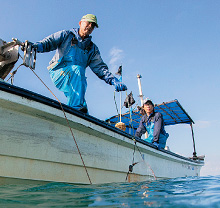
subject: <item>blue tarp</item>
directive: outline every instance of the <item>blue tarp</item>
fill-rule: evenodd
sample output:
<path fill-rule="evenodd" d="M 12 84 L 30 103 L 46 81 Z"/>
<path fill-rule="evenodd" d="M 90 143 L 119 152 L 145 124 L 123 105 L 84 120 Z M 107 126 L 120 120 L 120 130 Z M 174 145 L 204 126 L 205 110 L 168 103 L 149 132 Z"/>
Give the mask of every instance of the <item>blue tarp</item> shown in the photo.
<path fill-rule="evenodd" d="M 156 112 L 160 112 L 163 116 L 164 121 L 165 125 L 171 125 L 180 124 L 182 123 L 187 124 L 194 123 L 194 122 L 186 112 L 177 100 L 175 100 L 168 102 L 164 102 L 161 104 L 156 104 L 154 108 Z M 129 111 L 124 114 L 121 115 L 121 122 L 125 123 L 126 127 L 126 132 L 132 134 L 134 134 L 139 125 L 140 120 L 142 116 L 138 110 L 134 110 L 136 111 L 131 111 L 131 114 Z M 119 115 L 115 115 L 108 119 L 105 121 L 114 126 L 120 121 Z"/>

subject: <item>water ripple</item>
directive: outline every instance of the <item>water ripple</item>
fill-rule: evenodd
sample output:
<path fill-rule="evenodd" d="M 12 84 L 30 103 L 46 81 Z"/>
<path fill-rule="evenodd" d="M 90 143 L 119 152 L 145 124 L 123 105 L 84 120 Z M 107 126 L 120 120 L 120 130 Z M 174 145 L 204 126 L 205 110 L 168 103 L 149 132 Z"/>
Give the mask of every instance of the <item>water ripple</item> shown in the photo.
<path fill-rule="evenodd" d="M 39 186 L 27 185 L 10 185 L 0 186 L 0 203 L 1 207 L 71 207 L 161 207 L 168 208 L 209 207 L 220 207 L 220 176 L 208 176 L 206 177 L 197 177 L 179 178 L 167 180 L 141 182 L 133 183 L 116 183 L 96 185 L 74 185 L 58 183 L 51 183 Z"/>

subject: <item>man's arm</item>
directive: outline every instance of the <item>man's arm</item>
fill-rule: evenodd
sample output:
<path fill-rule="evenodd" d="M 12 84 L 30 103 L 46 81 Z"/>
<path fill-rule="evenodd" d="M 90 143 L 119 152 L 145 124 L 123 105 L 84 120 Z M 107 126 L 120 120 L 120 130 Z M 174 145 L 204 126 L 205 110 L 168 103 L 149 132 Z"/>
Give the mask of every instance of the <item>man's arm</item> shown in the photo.
<path fill-rule="evenodd" d="M 140 120 L 139 126 L 136 131 L 135 136 L 136 137 L 141 138 L 142 135 L 146 133 L 146 127 L 144 125 L 145 117 L 146 116 L 142 117 L 141 122 Z"/>
<path fill-rule="evenodd" d="M 100 54 L 99 49 L 98 50 L 97 46 L 93 45 L 93 54 L 91 56 L 90 60 L 89 65 L 91 69 L 99 78 L 103 80 L 107 83 L 111 85 L 112 85 L 112 80 L 114 79 L 114 75 L 110 72 L 107 66 L 103 61 Z"/>
<path fill-rule="evenodd" d="M 105 81 L 107 83 L 115 86 L 115 90 L 118 91 L 123 91 L 127 90 L 127 89 L 126 85 L 120 82 L 109 70 L 107 66 L 103 61 L 101 57 L 100 53 L 97 46 L 94 43 L 92 51 L 93 49 L 91 56 L 89 60 L 89 64 L 88 64 L 93 72 L 101 79 Z"/>
<path fill-rule="evenodd" d="M 46 52 L 52 51 L 57 49 L 63 41 L 68 33 L 67 31 L 63 30 L 58 32 L 57 32 L 47 37 L 42 40 L 35 43 L 34 46 L 37 47 L 37 52 L 41 53 Z"/>
<path fill-rule="evenodd" d="M 159 143 L 159 138 L 162 126 L 163 120 L 162 114 L 160 113 L 156 113 L 155 118 L 154 129 L 153 138 L 154 136 L 153 142 L 155 142 Z"/>

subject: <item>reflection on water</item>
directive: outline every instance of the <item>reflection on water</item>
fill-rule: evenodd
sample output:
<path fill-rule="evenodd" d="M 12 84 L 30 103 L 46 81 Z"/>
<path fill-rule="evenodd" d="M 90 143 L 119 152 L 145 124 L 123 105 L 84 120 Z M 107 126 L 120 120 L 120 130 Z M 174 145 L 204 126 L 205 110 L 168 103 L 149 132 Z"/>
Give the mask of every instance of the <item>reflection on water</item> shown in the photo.
<path fill-rule="evenodd" d="M 0 186 L 0 203 L 1 207 L 28 207 L 37 205 L 40 207 L 170 207 L 220 207 L 220 176 L 210 176 L 206 177 L 199 177 L 179 178 L 167 180 L 132 183 L 116 183 L 96 185 L 73 185 L 58 183 L 50 183 L 42 186 L 24 185 L 10 185 Z"/>

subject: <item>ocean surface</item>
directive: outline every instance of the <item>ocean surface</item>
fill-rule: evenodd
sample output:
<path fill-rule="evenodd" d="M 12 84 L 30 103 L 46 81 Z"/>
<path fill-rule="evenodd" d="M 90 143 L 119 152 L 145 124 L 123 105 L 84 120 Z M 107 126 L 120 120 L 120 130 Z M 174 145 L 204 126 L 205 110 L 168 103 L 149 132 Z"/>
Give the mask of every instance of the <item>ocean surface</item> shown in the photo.
<path fill-rule="evenodd" d="M 205 177 L 196 177 L 180 178 L 165 180 L 130 183 L 116 183 L 96 185 L 72 185 L 60 183 L 49 183 L 45 185 L 4 185 L 0 186 L 0 207 L 79 207 L 163 207 L 167 208 L 204 207 L 220 207 L 220 176 L 209 176 Z"/>

